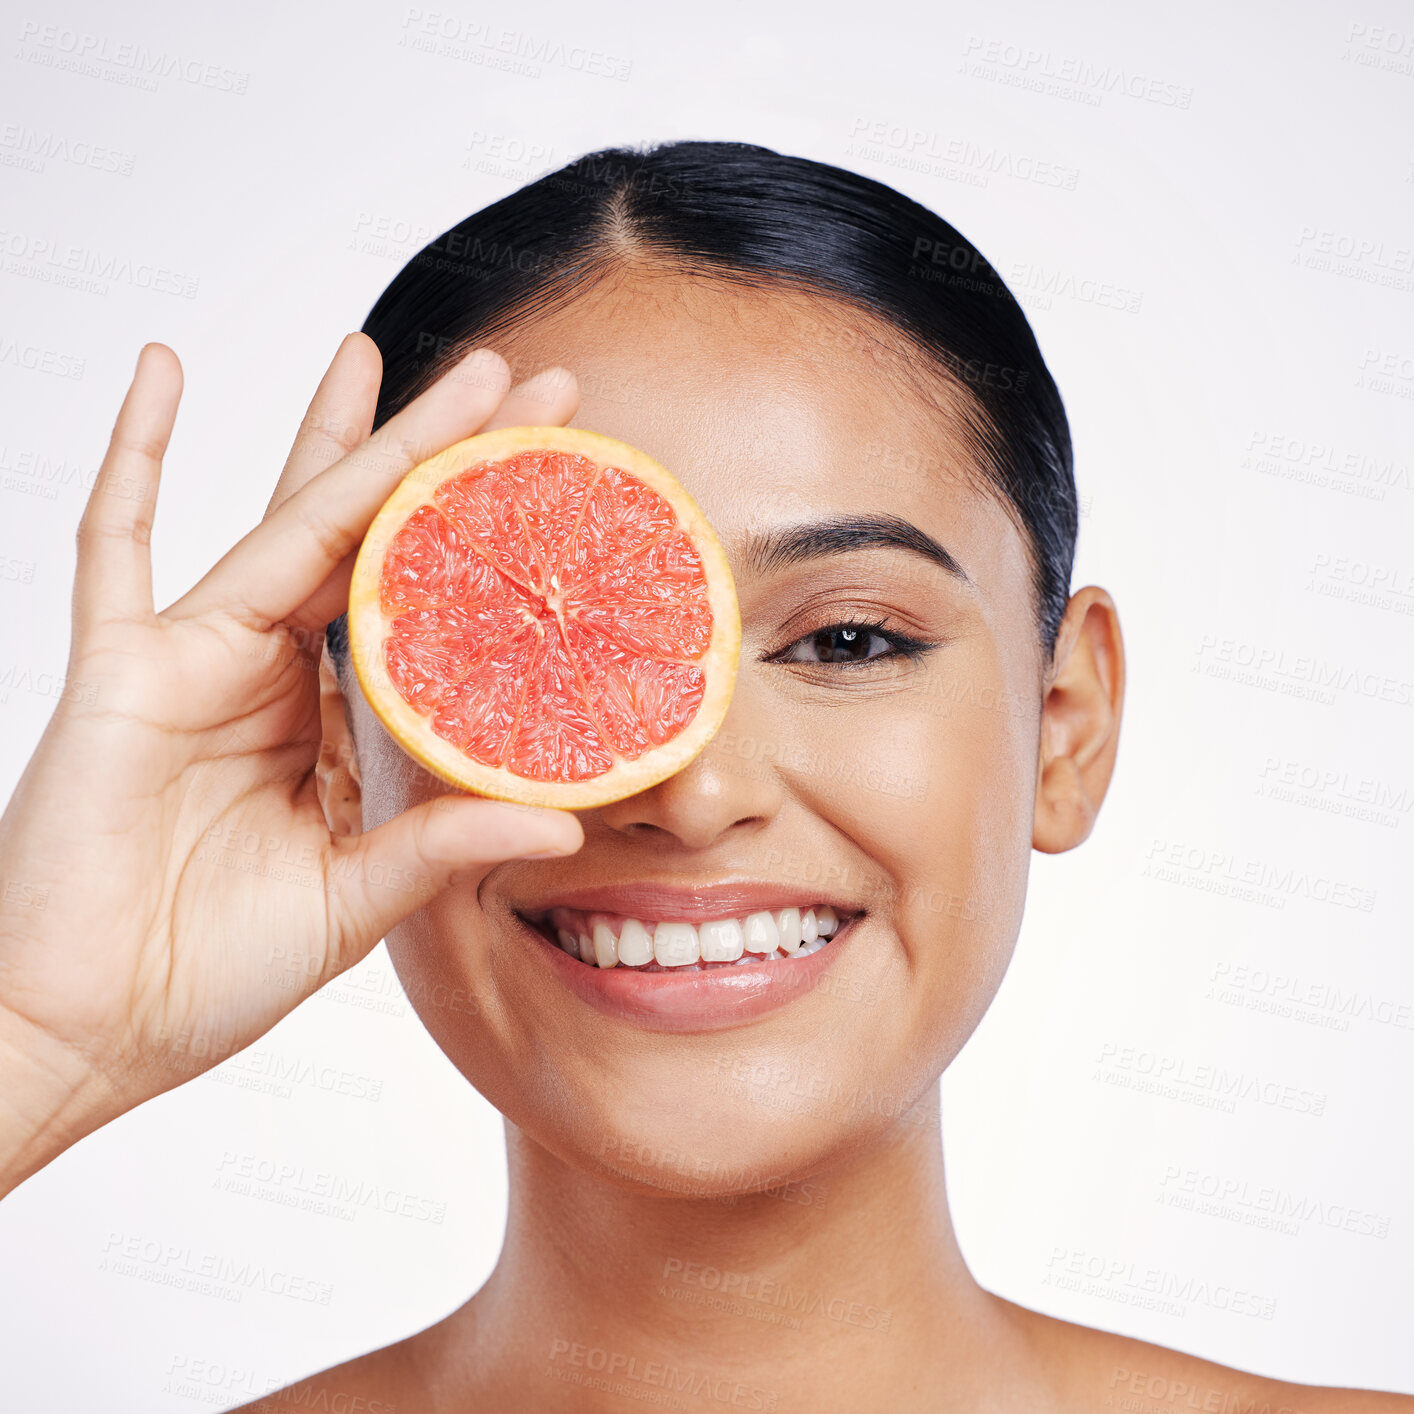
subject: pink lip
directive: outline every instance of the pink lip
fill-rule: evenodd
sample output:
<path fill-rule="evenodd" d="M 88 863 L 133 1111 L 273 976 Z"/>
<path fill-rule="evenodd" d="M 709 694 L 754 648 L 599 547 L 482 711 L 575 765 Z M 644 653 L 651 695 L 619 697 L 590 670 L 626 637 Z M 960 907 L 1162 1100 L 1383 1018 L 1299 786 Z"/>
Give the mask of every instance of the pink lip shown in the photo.
<path fill-rule="evenodd" d="M 650 1030 L 681 1033 L 715 1030 L 743 1024 L 790 1002 L 815 987 L 855 931 L 852 920 L 827 945 L 808 957 L 682 973 L 644 973 L 629 967 L 598 968 L 577 961 L 549 942 L 537 929 L 518 916 L 517 921 L 534 947 L 533 956 L 584 1002 L 604 1014 Z M 603 905 L 576 901 L 594 894 L 607 898 L 610 891 L 590 890 L 555 898 L 555 903 L 568 907 L 595 908 Z M 691 919 L 679 906 L 661 915 L 636 910 L 631 916 Z M 698 912 L 699 917 L 731 916 L 714 902 L 715 912 Z M 623 891 L 612 891 L 616 902 L 624 901 Z M 771 894 L 771 901 L 783 897 L 778 889 Z"/>
<path fill-rule="evenodd" d="M 691 922 L 742 915 L 753 911 L 828 904 L 843 913 L 859 913 L 859 906 L 816 889 L 744 881 L 737 883 L 722 883 L 692 888 L 643 882 L 621 885 L 589 887 L 553 895 L 538 904 L 515 905 L 517 913 L 541 912 L 555 906 L 629 916 L 646 921 L 678 920 Z"/>

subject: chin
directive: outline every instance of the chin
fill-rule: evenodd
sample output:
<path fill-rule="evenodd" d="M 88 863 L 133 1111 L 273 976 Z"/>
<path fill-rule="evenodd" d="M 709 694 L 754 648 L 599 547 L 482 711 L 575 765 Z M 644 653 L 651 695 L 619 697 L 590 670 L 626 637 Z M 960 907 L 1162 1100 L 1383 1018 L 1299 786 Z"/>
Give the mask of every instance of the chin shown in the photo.
<path fill-rule="evenodd" d="M 690 1089 L 666 1076 L 627 1090 L 608 1091 L 563 1077 L 562 1098 L 575 1117 L 567 1124 L 564 1112 L 528 1108 L 511 1100 L 503 1111 L 522 1133 L 571 1166 L 628 1189 L 702 1199 L 735 1200 L 761 1195 L 808 1206 L 824 1202 L 829 1184 L 823 1176 L 851 1152 L 876 1142 L 883 1130 L 900 1121 L 897 1116 L 832 1111 L 827 1101 L 781 1085 L 754 1086 L 724 1073 L 701 1079 Z M 904 1124 L 923 1110 L 908 1110 Z"/>

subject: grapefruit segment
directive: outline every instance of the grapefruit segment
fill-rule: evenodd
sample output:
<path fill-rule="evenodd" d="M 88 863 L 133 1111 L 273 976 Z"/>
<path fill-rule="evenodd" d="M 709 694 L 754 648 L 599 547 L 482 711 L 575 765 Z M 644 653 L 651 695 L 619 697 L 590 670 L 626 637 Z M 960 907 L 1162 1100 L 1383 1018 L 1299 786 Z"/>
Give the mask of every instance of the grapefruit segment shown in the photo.
<path fill-rule="evenodd" d="M 705 686 L 705 672 L 691 663 L 666 661 L 638 653 L 594 631 L 593 627 L 579 622 L 570 625 L 570 642 L 583 671 L 590 706 L 613 751 L 632 758 L 668 740 L 690 720 L 702 702 Z"/>
<path fill-rule="evenodd" d="M 609 568 L 621 556 L 661 535 L 675 531 L 677 526 L 670 507 L 648 488 L 626 476 L 616 468 L 608 467 L 597 480 L 589 497 L 580 529 L 569 549 L 565 564 L 569 581 L 573 583 L 582 572 Z"/>
<path fill-rule="evenodd" d="M 741 634 L 736 598 L 725 554 L 698 507 L 664 468 L 629 445 L 579 428 L 510 428 L 469 438 L 410 471 L 374 519 L 357 557 L 350 590 L 349 637 L 354 668 L 370 706 L 402 747 L 436 775 L 468 791 L 533 804 L 585 809 L 644 790 L 686 765 L 720 727 L 734 683 Z"/>
<path fill-rule="evenodd" d="M 394 685 L 407 702 L 430 712 L 438 703 L 443 692 L 502 645 L 518 638 L 528 626 L 514 613 L 499 605 L 478 605 L 473 601 L 464 606 L 414 609 L 399 615 L 393 622 L 385 651 L 385 666 Z"/>
<path fill-rule="evenodd" d="M 543 636 L 541 650 L 527 678 L 527 689 L 505 763 L 516 774 L 535 781 L 584 781 L 610 770 L 614 762 L 592 713 L 575 666 L 558 631 L 552 626 Z"/>
<path fill-rule="evenodd" d="M 497 602 L 501 593 L 500 578 L 486 558 L 474 552 L 461 532 L 431 507 L 422 507 L 398 531 L 386 563 L 383 584 L 383 598 L 386 609 L 451 606 Z"/>
<path fill-rule="evenodd" d="M 505 689 L 506 682 L 522 682 L 532 669 L 540 639 L 533 626 L 522 625 L 518 632 L 500 642 L 468 672 L 461 664 L 455 665 L 449 682 L 441 689 L 430 724 L 438 738 L 456 747 L 473 761 L 495 768 L 501 765 L 518 713 L 519 699 Z"/>
<path fill-rule="evenodd" d="M 539 558 L 517 507 L 514 481 L 499 467 L 492 465 L 475 474 L 458 477 L 439 487 L 435 495 L 435 503 L 447 521 L 466 536 L 475 551 L 504 576 L 523 587 L 535 587 Z"/>

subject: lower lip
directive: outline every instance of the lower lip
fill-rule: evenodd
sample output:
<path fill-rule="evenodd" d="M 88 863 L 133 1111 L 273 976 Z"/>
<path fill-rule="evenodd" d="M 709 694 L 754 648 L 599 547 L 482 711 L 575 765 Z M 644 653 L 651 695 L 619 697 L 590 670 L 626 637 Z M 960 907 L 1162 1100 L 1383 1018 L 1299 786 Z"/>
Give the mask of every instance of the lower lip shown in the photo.
<path fill-rule="evenodd" d="M 833 964 L 844 941 L 853 933 L 858 917 L 849 920 L 826 946 L 805 958 L 792 958 L 700 971 L 646 973 L 630 967 L 601 968 L 574 960 L 518 915 L 516 920 L 537 946 L 536 955 L 579 998 L 602 1013 L 652 1031 L 695 1032 L 721 1029 L 743 1024 L 784 1005 L 813 989 Z"/>

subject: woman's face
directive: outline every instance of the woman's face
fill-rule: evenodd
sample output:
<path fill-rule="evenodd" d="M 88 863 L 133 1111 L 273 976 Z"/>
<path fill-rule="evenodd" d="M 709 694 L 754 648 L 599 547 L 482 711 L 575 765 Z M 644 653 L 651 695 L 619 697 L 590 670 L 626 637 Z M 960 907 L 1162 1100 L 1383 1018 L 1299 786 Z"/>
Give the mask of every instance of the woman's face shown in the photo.
<path fill-rule="evenodd" d="M 602 288 L 497 345 L 518 380 L 552 363 L 574 370 L 583 394 L 574 424 L 628 441 L 662 462 L 687 488 L 716 530 L 733 568 L 742 612 L 742 649 L 732 706 L 718 735 L 686 769 L 644 793 L 580 815 L 586 843 L 569 858 L 504 863 L 475 885 L 450 887 L 389 935 L 390 956 L 423 1021 L 455 1066 L 528 1136 L 574 1166 L 658 1189 L 721 1195 L 798 1181 L 873 1137 L 925 1095 L 986 1011 L 1007 966 L 1021 919 L 1036 799 L 1042 671 L 1024 539 L 997 500 L 981 491 L 957 415 L 928 404 L 850 312 L 813 296 L 743 292 L 658 274 Z M 692 915 L 674 893 L 698 894 L 711 918 L 828 903 L 849 921 L 821 951 L 702 974 L 731 977 L 732 996 L 678 1007 L 585 1001 L 585 964 L 551 947 L 526 920 L 592 887 L 598 910 L 648 919 Z M 357 694 L 352 709 L 366 829 L 447 789 L 404 755 Z M 812 528 L 842 520 L 915 528 L 912 546 L 875 535 L 808 537 Z M 754 1001 L 738 1005 L 765 968 L 778 975 Z M 956 572 L 927 550 L 930 541 L 946 550 Z"/>

